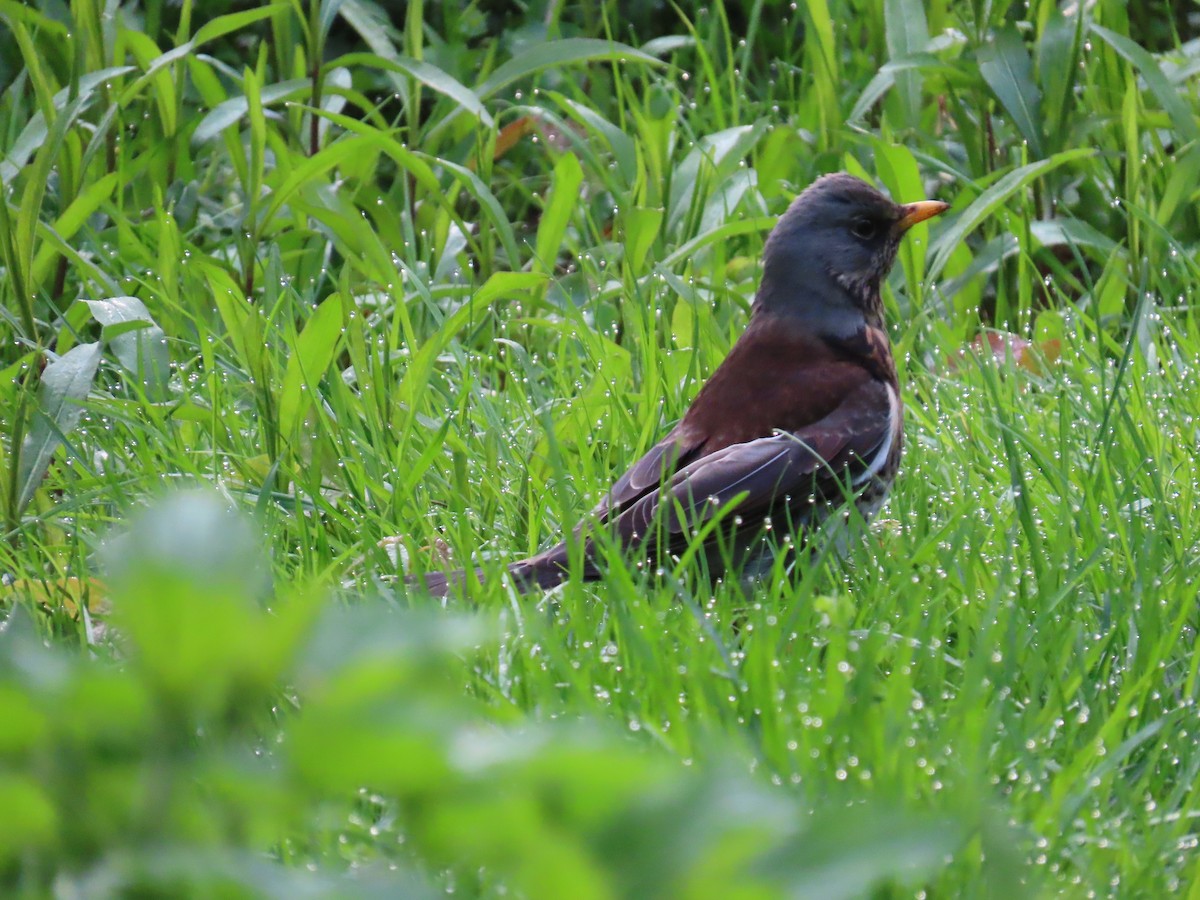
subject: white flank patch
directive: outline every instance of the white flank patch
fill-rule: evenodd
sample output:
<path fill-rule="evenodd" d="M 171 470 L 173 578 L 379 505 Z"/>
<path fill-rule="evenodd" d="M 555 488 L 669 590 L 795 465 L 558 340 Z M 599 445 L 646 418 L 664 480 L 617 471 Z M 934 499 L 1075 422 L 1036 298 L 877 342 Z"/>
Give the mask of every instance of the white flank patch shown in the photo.
<path fill-rule="evenodd" d="M 855 478 L 852 482 L 854 486 L 860 485 L 874 477 L 885 465 L 889 456 L 894 438 L 896 422 L 900 414 L 899 399 L 896 392 L 889 383 L 886 387 L 888 392 L 889 410 L 885 437 L 877 452 L 865 471 Z"/>

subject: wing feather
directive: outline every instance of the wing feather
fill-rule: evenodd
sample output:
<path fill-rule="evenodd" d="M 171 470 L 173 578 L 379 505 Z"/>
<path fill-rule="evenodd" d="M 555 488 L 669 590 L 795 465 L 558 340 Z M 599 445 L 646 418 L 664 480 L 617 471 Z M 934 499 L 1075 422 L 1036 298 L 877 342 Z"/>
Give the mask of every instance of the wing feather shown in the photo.
<path fill-rule="evenodd" d="M 617 516 L 612 523 L 622 543 L 631 544 L 648 535 L 661 515 L 667 539 L 674 543 L 678 536 L 704 522 L 739 495 L 738 513 L 746 517 L 780 512 L 785 505 L 801 506 L 811 502 L 836 501 L 844 494 L 846 477 L 854 484 L 876 464 L 876 457 L 889 448 L 894 426 L 890 386 L 873 381 L 863 386 L 825 419 L 794 432 L 779 433 L 726 447 L 679 468 L 662 491 L 648 492 Z"/>
<path fill-rule="evenodd" d="M 592 519 L 604 519 L 615 513 L 621 512 L 651 492 L 657 492 L 664 481 L 669 481 L 681 467 L 694 459 L 704 440 L 696 438 L 681 426 L 677 426 L 661 441 L 653 447 L 616 481 L 613 486 L 592 511 Z"/>

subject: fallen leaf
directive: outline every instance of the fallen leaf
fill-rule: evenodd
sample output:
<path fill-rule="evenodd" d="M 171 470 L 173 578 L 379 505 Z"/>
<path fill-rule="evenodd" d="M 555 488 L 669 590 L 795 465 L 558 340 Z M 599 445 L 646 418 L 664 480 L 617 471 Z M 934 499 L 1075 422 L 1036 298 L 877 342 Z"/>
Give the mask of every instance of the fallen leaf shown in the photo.
<path fill-rule="evenodd" d="M 1011 359 L 1013 364 L 1033 374 L 1045 374 L 1051 365 L 1061 357 L 1061 340 L 1051 339 L 1033 342 L 1008 332 L 988 331 L 975 338 L 967 348 L 947 358 L 946 367 L 952 374 L 960 369 L 964 360 L 969 356 L 989 357 L 998 364 L 1006 364 Z"/>
<path fill-rule="evenodd" d="M 508 153 L 524 138 L 535 133 L 549 146 L 559 152 L 569 151 L 572 146 L 572 137 L 550 120 L 532 114 L 522 116 L 500 129 L 497 136 L 492 159 L 498 160 Z M 579 135 L 583 137 L 584 131 L 576 126 L 572 129 Z"/>
<path fill-rule="evenodd" d="M 78 617 L 81 605 L 85 604 L 92 615 L 105 615 L 110 611 L 106 586 L 99 579 L 89 578 L 66 577 L 57 579 L 6 579 L 0 589 L 0 602 L 21 598 L 52 610 L 61 607 L 74 617 Z"/>

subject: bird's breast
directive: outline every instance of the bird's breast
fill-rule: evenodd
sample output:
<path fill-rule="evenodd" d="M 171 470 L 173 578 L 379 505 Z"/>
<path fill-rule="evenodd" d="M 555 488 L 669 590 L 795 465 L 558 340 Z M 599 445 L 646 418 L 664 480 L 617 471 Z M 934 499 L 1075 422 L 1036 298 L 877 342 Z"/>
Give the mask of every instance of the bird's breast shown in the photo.
<path fill-rule="evenodd" d="M 684 424 L 689 432 L 704 436 L 703 453 L 710 453 L 727 446 L 769 436 L 779 431 L 797 432 L 826 418 L 873 377 L 872 371 L 856 361 L 838 358 L 818 341 L 758 341 L 738 344 L 702 390 L 685 417 Z"/>

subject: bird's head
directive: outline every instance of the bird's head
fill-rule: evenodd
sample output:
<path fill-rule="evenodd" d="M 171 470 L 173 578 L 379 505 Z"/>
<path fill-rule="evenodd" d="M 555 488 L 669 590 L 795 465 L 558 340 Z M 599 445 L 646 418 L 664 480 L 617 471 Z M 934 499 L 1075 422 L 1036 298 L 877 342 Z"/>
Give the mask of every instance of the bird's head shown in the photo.
<path fill-rule="evenodd" d="M 856 177 L 842 172 L 821 177 L 796 198 L 769 235 L 764 252 L 764 270 L 756 305 L 778 313 L 801 315 L 836 336 L 858 331 L 864 320 L 876 325 L 882 323 L 880 284 L 893 266 L 900 239 L 911 226 L 947 210 L 949 204 L 928 200 L 899 205 Z"/>

